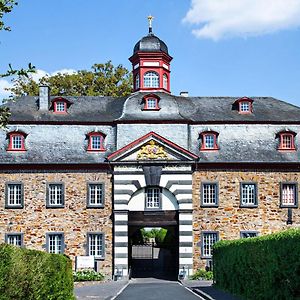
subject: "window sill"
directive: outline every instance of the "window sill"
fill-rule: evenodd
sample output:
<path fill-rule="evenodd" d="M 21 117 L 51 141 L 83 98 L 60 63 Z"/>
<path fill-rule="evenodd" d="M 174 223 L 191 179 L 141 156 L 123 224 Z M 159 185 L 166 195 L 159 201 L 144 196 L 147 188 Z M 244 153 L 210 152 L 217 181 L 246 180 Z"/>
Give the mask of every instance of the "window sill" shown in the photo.
<path fill-rule="evenodd" d="M 296 152 L 296 148 L 284 149 L 286 148 L 278 148 L 277 150 L 280 152 Z"/>
<path fill-rule="evenodd" d="M 58 209 L 65 208 L 65 206 L 63 205 L 46 205 L 46 209 Z"/>
<path fill-rule="evenodd" d="M 292 205 L 283 205 L 281 203 L 279 207 L 282 208 L 298 208 L 298 204 Z"/>
<path fill-rule="evenodd" d="M 216 152 L 220 149 L 218 148 L 214 148 L 210 149 L 204 148 L 200 148 L 201 153 L 202 152 L 206 151 L 211 152 Z"/>
<path fill-rule="evenodd" d="M 143 108 L 140 110 L 145 111 L 158 111 L 162 108 Z"/>
<path fill-rule="evenodd" d="M 5 209 L 22 209 L 25 207 L 22 205 L 14 206 L 10 205 L 5 205 Z"/>
<path fill-rule="evenodd" d="M 208 205 L 202 204 L 199 206 L 202 208 L 217 208 L 220 206 L 217 204 L 212 204 Z"/>
<path fill-rule="evenodd" d="M 200 259 L 207 259 L 211 260 L 212 258 L 212 256 L 200 256 Z"/>
<path fill-rule="evenodd" d="M 107 150 L 105 149 L 87 149 L 87 152 L 95 153 L 100 152 L 104 152 Z"/>
<path fill-rule="evenodd" d="M 99 205 L 101 204 L 97 205 L 87 205 L 86 208 L 89 209 L 103 209 L 104 207 L 104 205 L 103 204 Z"/>
<path fill-rule="evenodd" d="M 5 150 L 8 152 L 23 152 L 21 153 L 26 152 L 26 149 L 13 149 L 9 148 Z"/>
<path fill-rule="evenodd" d="M 249 209 L 254 208 L 258 208 L 258 205 L 240 205 L 239 208 L 251 208 Z"/>

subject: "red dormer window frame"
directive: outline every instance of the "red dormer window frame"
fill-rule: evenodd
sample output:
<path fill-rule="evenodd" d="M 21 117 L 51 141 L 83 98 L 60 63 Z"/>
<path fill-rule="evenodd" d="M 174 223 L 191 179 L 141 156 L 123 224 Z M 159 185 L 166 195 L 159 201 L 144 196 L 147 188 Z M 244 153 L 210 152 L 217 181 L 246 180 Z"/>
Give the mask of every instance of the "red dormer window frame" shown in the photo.
<path fill-rule="evenodd" d="M 91 132 L 87 134 L 88 140 L 88 144 L 87 151 L 92 152 L 102 152 L 106 151 L 106 150 L 104 146 L 104 142 L 106 135 L 100 132 Z"/>
<path fill-rule="evenodd" d="M 160 97 L 154 94 L 149 94 L 143 97 L 144 106 L 142 110 L 155 111 L 157 111 L 161 109 L 159 106 Z M 149 102 L 154 100 L 155 101 L 155 105 L 153 106 L 151 105 L 150 107 Z"/>
<path fill-rule="evenodd" d="M 25 144 L 25 139 L 27 135 L 23 132 L 19 132 L 15 131 L 13 132 L 9 132 L 8 135 L 9 142 L 8 144 L 7 151 L 21 152 L 25 152 L 26 151 Z"/>
<path fill-rule="evenodd" d="M 218 142 L 217 141 L 219 133 L 214 131 L 205 131 L 200 133 L 201 144 L 200 151 L 215 151 L 219 150 Z"/>
<path fill-rule="evenodd" d="M 58 114 L 67 114 L 67 109 L 70 104 L 72 104 L 71 102 L 66 99 L 61 97 L 58 97 L 52 100 L 53 106 L 53 113 Z M 59 110 L 58 107 L 59 102 L 64 104 L 64 108 L 63 110 Z"/>
<path fill-rule="evenodd" d="M 279 143 L 278 150 L 281 151 L 296 151 L 295 143 L 295 139 L 296 133 L 292 131 L 282 131 L 277 134 L 277 135 L 279 138 Z"/>
<path fill-rule="evenodd" d="M 236 105 L 237 104 L 239 114 L 252 114 L 253 112 L 253 104 L 254 100 L 250 98 L 246 97 L 243 97 L 235 101 Z M 243 110 L 243 104 L 246 103 L 248 104 L 249 110 Z"/>

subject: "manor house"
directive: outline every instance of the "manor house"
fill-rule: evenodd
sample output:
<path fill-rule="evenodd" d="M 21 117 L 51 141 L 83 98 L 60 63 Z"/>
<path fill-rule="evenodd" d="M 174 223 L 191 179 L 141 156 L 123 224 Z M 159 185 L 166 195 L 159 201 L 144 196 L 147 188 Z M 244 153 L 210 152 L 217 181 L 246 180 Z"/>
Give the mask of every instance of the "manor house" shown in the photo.
<path fill-rule="evenodd" d="M 293 227 L 300 227 L 300 211 L 298 207 L 298 193 L 300 158 L 300 108 L 272 97 L 191 97 L 185 92 L 177 96 L 171 93 L 171 58 L 167 45 L 153 33 L 149 26 L 149 33 L 137 42 L 129 59 L 132 64 L 134 87 L 131 96 L 118 98 L 102 96 L 61 97 L 53 95 L 47 86 L 41 86 L 39 96 L 24 96 L 8 105 L 11 115 L 7 128 L 0 131 L 0 240 L 8 243 L 55 253 L 64 253 L 72 258 L 75 264 L 76 257 L 93 255 L 98 270 L 108 275 L 127 276 L 132 267 L 132 253 L 133 238 L 142 227 L 165 227 L 172 237 L 171 264 L 177 274 L 192 274 L 197 268 L 211 267 L 212 247 L 215 241 L 259 236 Z"/>

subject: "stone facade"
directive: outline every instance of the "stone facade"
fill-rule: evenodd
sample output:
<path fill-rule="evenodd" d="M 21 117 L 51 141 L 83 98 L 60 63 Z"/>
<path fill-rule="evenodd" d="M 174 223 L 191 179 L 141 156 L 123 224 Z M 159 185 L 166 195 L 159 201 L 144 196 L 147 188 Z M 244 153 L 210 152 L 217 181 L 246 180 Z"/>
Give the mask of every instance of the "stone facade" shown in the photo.
<path fill-rule="evenodd" d="M 65 248 L 64 253 L 72 258 L 73 263 L 75 264 L 75 256 L 87 255 L 87 232 L 102 232 L 105 236 L 105 258 L 99 261 L 98 266 L 102 272 L 108 275 L 112 275 L 112 231 L 113 227 L 112 214 L 112 192 L 111 175 L 103 171 L 99 172 L 86 170 L 66 171 L 58 171 L 42 170 L 44 171 L 1 172 L 0 193 L 0 240 L 4 242 L 5 233 L 23 233 L 24 247 L 39 250 L 45 250 L 46 246 L 46 233 L 57 232 L 64 232 Z M 24 208 L 20 209 L 5 209 L 5 184 L 8 182 L 22 182 L 24 186 Z M 46 184 L 52 182 L 60 182 L 64 183 L 65 191 L 65 203 L 64 208 L 46 208 Z M 105 189 L 105 197 L 104 208 L 87 208 L 87 182 L 95 182 L 104 183 Z"/>
<path fill-rule="evenodd" d="M 288 208 L 280 208 L 280 182 L 291 182 L 300 183 L 299 172 L 260 170 L 255 171 L 249 170 L 230 170 L 226 171 L 210 170 L 206 171 L 196 171 L 193 175 L 193 252 L 194 269 L 203 268 L 207 265 L 206 259 L 201 258 L 201 235 L 203 231 L 214 231 L 219 233 L 219 239 L 225 240 L 240 239 L 240 231 L 256 231 L 260 235 L 268 234 L 294 227 L 299 227 L 300 221 L 300 208 L 293 208 L 292 213 L 293 225 L 287 225 L 288 213 Z M 240 182 L 254 182 L 257 184 L 258 200 L 258 208 L 240 208 Z M 219 203 L 217 208 L 201 207 L 201 182 L 217 182 L 219 186 Z"/>

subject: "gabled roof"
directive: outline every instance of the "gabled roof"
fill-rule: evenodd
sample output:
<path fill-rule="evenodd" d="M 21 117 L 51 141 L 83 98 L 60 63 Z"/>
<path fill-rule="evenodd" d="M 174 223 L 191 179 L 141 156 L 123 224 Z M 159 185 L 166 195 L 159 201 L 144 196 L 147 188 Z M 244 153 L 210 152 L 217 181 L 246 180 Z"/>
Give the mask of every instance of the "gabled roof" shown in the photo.
<path fill-rule="evenodd" d="M 147 153 L 151 154 L 153 150 L 154 154 L 160 151 L 163 155 L 153 159 L 142 158 L 143 161 L 147 160 L 150 161 L 164 160 L 183 161 L 193 161 L 198 159 L 198 156 L 194 154 L 180 146 L 161 136 L 154 132 L 149 132 L 149 133 L 141 137 L 127 145 L 109 155 L 108 158 L 109 161 L 129 161 L 138 160 L 142 150 L 149 152 Z M 150 145 L 153 140 L 153 146 Z M 141 148 L 146 147 L 147 148 Z"/>

